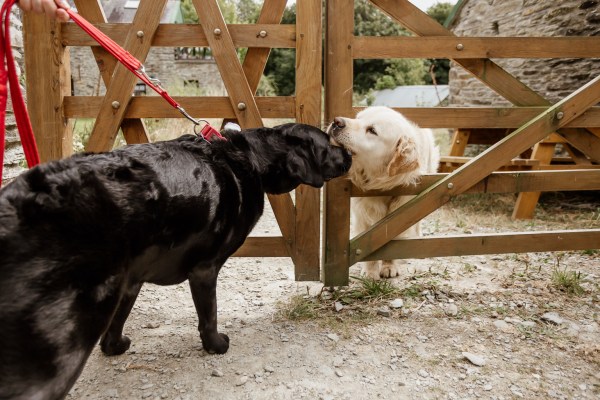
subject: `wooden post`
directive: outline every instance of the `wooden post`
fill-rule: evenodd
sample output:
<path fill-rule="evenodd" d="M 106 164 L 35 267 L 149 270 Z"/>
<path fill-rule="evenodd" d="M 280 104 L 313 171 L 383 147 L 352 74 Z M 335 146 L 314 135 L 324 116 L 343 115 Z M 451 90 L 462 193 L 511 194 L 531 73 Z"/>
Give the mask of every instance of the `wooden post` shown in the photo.
<path fill-rule="evenodd" d="M 328 0 L 326 7 L 326 41 L 325 74 L 325 118 L 326 122 L 332 121 L 335 116 L 347 116 L 354 117 L 352 108 L 353 70 L 352 44 L 354 25 L 354 1 L 336 0 Z M 350 183 L 344 178 L 339 178 L 329 182 L 325 187 L 323 253 L 323 281 L 326 286 L 339 286 L 348 284 L 350 222 Z"/>
<path fill-rule="evenodd" d="M 25 60 L 25 68 L 27 101 L 28 109 L 41 160 L 43 162 L 64 158 L 72 154 L 73 150 L 72 131 L 72 126 L 63 116 L 63 97 L 71 95 L 71 81 L 69 51 L 62 45 L 61 34 L 61 24 L 48 18 L 44 15 L 38 15 L 31 13 L 23 13 L 23 29 Z"/>
<path fill-rule="evenodd" d="M 305 0 L 297 3 L 296 36 L 296 121 L 302 123 L 320 127 L 321 121 L 321 81 L 322 61 L 322 0 Z M 296 280 L 320 280 L 320 259 L 319 255 L 320 239 L 320 190 L 303 185 L 296 189 L 296 219 L 295 223 L 296 239 L 294 247 L 295 257 L 295 274 Z"/>

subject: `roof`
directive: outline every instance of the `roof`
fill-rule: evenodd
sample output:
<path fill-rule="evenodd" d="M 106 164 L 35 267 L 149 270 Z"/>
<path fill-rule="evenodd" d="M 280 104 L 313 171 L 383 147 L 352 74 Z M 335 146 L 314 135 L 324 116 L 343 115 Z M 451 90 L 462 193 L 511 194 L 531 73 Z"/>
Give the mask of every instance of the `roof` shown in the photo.
<path fill-rule="evenodd" d="M 391 107 L 433 107 L 439 105 L 449 94 L 449 85 L 413 85 L 411 86 L 399 86 L 393 89 L 386 89 L 373 92 L 371 97 L 373 98 L 371 105 L 379 105 Z"/>
<path fill-rule="evenodd" d="M 111 1 L 103 0 L 102 4 L 108 22 L 115 23 L 127 23 L 132 22 L 140 2 L 139 0 L 109 0 Z M 161 18 L 160 23 L 183 23 L 183 18 L 181 13 L 180 0 L 168 0 Z"/>

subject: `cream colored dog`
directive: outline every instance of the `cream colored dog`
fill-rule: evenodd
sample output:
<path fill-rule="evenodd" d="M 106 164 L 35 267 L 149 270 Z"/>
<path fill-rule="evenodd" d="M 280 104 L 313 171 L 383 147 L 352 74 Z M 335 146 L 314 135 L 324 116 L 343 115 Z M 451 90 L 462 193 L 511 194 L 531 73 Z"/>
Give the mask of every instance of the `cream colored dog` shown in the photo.
<path fill-rule="evenodd" d="M 421 129 L 399 113 L 387 107 L 375 106 L 366 109 L 357 114 L 356 119 L 337 117 L 329 127 L 328 132 L 333 140 L 353 153 L 353 163 L 348 174 L 354 185 L 364 191 L 371 190 L 388 190 L 396 187 L 415 184 L 423 174 L 436 172 L 439 164 L 439 149 L 435 145 L 431 129 Z M 387 215 L 409 201 L 413 196 L 353 197 L 351 206 L 354 235 L 363 232 Z M 379 261 L 364 262 L 362 270 L 363 274 L 374 279 L 399 276 L 400 266 L 395 260 L 384 260 L 380 266 Z M 421 236 L 420 224 L 415 224 L 396 238 Z"/>

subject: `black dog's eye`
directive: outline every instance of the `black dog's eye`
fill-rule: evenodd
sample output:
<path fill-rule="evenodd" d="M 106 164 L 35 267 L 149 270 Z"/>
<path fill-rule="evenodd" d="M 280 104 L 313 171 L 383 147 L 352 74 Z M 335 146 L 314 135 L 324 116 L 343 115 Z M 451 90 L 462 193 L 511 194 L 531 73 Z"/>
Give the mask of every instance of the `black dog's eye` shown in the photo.
<path fill-rule="evenodd" d="M 367 129 L 367 133 L 375 135 L 377 135 L 377 133 L 374 127 L 368 127 Z"/>

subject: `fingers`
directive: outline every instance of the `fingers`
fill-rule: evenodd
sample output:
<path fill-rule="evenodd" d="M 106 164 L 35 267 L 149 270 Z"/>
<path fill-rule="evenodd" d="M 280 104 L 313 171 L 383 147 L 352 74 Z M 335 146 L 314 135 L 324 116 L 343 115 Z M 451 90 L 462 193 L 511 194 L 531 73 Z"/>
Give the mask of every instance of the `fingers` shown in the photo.
<path fill-rule="evenodd" d="M 70 17 L 65 10 L 71 8 L 65 0 L 19 0 L 18 6 L 23 10 L 27 12 L 31 11 L 40 14 L 46 14 L 48 17 L 56 19 L 62 22 L 68 21 Z"/>

